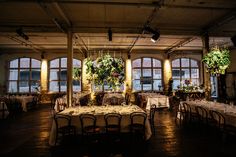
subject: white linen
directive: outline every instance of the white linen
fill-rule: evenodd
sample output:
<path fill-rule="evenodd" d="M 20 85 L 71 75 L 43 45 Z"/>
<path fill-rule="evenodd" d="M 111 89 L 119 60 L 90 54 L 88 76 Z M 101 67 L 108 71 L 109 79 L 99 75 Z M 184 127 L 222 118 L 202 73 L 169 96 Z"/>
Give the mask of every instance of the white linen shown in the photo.
<path fill-rule="evenodd" d="M 164 95 L 162 95 L 155 93 L 138 93 L 142 96 L 146 96 L 145 97 L 147 101 L 146 110 L 150 110 L 151 105 L 154 104 L 155 104 L 157 108 L 161 108 L 165 107 L 169 108 L 170 107 L 169 102 L 169 97 Z"/>
<path fill-rule="evenodd" d="M 192 109 L 192 106 L 194 110 L 195 106 L 201 106 L 208 110 L 206 111 L 212 110 L 220 112 L 223 116 L 224 114 L 226 125 L 231 125 L 236 127 L 236 106 L 231 106 L 227 104 L 215 102 L 202 100 L 198 100 L 194 101 L 186 101 L 186 103 L 188 103 L 191 107 Z M 182 101 L 181 103 L 183 103 Z"/>
<path fill-rule="evenodd" d="M 27 112 L 27 104 L 28 102 L 32 102 L 34 97 L 35 96 L 16 96 L 13 98 L 16 98 L 21 104 L 22 108 L 24 112 Z"/>
<path fill-rule="evenodd" d="M 88 113 L 93 114 L 96 116 L 97 120 L 96 125 L 100 127 L 105 132 L 105 125 L 104 115 L 108 113 L 118 113 L 122 115 L 121 126 L 121 132 L 129 132 L 130 118 L 130 113 L 135 112 L 144 112 L 141 108 L 135 105 L 123 106 L 119 106 L 80 106 L 72 107 L 68 108 L 61 112 L 59 113 L 62 114 L 71 115 L 72 119 L 71 124 L 76 126 L 78 134 L 79 133 L 81 133 L 81 123 L 79 119 L 79 115 L 84 113 Z M 54 145 L 55 141 L 56 131 L 56 126 L 54 121 L 53 121 L 49 139 L 49 143 L 50 145 Z M 146 140 L 150 138 L 152 134 L 150 126 L 150 124 L 147 117 L 145 125 L 145 134 Z M 59 123 L 60 126 L 64 124 Z"/>

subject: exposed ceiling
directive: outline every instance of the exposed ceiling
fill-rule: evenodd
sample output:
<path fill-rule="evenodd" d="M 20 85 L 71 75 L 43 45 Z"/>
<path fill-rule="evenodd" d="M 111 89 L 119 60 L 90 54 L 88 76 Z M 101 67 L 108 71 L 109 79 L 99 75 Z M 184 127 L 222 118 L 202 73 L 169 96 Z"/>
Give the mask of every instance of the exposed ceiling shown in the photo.
<path fill-rule="evenodd" d="M 113 0 L 109 1 L 105 0 L 37 0 L 28 0 L 23 1 L 17 0 L 0 0 L 0 49 L 32 49 L 36 51 L 45 51 L 53 49 L 66 49 L 67 45 L 67 37 L 66 33 L 69 28 L 75 33 L 74 43 L 75 47 L 81 50 L 106 49 L 117 49 L 126 51 L 130 51 L 134 49 L 150 49 L 163 50 L 167 52 L 178 50 L 202 50 L 202 36 L 208 33 L 210 37 L 210 47 L 216 44 L 220 46 L 232 46 L 231 37 L 236 35 L 236 0 L 127 0 Z M 151 33 L 143 30 L 144 26 L 149 26 L 161 34 L 157 42 L 154 43 L 150 41 Z M 15 32 L 21 27 L 23 31 L 29 38 L 28 41 L 24 39 Z M 109 41 L 107 32 L 110 27 L 113 33 L 112 41 Z"/>

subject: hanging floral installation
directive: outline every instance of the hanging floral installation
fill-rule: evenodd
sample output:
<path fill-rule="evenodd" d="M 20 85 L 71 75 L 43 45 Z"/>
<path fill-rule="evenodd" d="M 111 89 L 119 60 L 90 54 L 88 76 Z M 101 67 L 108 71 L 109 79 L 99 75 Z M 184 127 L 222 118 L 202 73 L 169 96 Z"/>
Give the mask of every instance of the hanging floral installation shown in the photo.
<path fill-rule="evenodd" d="M 73 73 L 72 71 L 73 75 L 72 76 L 74 80 L 80 80 L 81 75 L 81 71 L 80 68 L 76 67 L 74 67 L 73 69 Z"/>
<path fill-rule="evenodd" d="M 209 53 L 208 53 L 204 56 L 203 57 L 202 62 L 206 64 L 207 72 L 208 72 L 212 75 L 217 75 L 217 76 L 221 74 L 225 74 L 225 70 L 229 67 L 230 63 L 230 57 L 229 50 L 225 48 L 223 48 L 221 49 L 216 47 L 216 48 L 211 49 Z"/>
<path fill-rule="evenodd" d="M 120 58 L 114 58 L 112 57 L 108 54 L 98 57 L 94 62 L 91 58 L 87 58 L 85 62 L 86 68 L 87 79 L 95 85 L 97 86 L 100 85 L 104 85 L 105 82 L 114 90 L 121 86 L 124 82 L 125 78 L 124 69 L 124 63 L 122 59 Z"/>

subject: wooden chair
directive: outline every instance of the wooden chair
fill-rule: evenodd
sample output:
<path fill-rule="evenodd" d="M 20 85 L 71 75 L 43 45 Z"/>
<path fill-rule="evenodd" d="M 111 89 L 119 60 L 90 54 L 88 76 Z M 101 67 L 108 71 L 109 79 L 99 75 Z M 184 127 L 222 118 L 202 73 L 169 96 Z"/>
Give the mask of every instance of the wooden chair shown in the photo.
<path fill-rule="evenodd" d="M 72 125 L 71 124 L 71 117 L 67 115 L 57 114 L 54 115 L 54 119 L 56 126 L 56 135 L 55 146 L 57 143 L 58 137 L 61 133 L 62 137 L 65 137 L 67 135 L 76 135 L 76 127 Z"/>
<path fill-rule="evenodd" d="M 225 126 L 225 118 L 220 112 L 213 110 L 211 110 L 209 111 L 211 119 L 211 124 L 215 127 L 216 127 L 221 130 L 224 130 Z"/>
<path fill-rule="evenodd" d="M 0 112 L 1 118 L 0 119 L 5 119 L 7 116 L 7 112 L 8 112 L 6 104 L 4 101 L 0 101 Z"/>
<path fill-rule="evenodd" d="M 175 122 L 176 122 L 176 124 L 179 119 L 179 124 L 182 125 L 182 122 L 186 122 L 188 119 L 188 112 L 186 108 L 186 105 L 183 103 L 179 103 L 179 105 L 176 111 Z"/>
<path fill-rule="evenodd" d="M 151 126 L 153 134 L 155 135 L 155 113 L 157 110 L 157 108 L 155 104 L 152 104 L 150 108 L 150 114 L 149 119 Z"/>
<path fill-rule="evenodd" d="M 131 139 L 140 139 L 140 137 L 143 141 L 145 138 L 145 124 L 147 116 L 148 115 L 144 112 L 134 112 L 130 114 L 130 118 L 131 122 L 130 127 L 131 136 L 134 137 Z"/>
<path fill-rule="evenodd" d="M 198 121 L 203 124 L 208 124 L 208 112 L 205 108 L 200 106 L 196 106 L 195 109 L 198 116 Z"/>
<path fill-rule="evenodd" d="M 126 105 L 129 105 L 130 99 L 130 94 L 126 93 L 125 95 L 125 99 Z"/>

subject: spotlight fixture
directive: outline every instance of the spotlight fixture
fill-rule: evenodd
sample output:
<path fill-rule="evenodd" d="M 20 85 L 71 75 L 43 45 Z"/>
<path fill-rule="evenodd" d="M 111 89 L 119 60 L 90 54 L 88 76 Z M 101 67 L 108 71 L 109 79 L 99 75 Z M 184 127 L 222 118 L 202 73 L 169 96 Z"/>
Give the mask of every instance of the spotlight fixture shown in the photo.
<path fill-rule="evenodd" d="M 29 38 L 23 31 L 22 28 L 18 28 L 20 29 L 16 29 L 16 33 L 21 37 L 26 40 L 30 39 Z"/>
<path fill-rule="evenodd" d="M 151 41 L 154 42 L 156 42 L 160 36 L 160 33 L 156 30 L 155 30 L 148 26 L 146 26 L 145 25 L 144 30 L 153 34 L 152 38 L 151 36 Z"/>
<path fill-rule="evenodd" d="M 155 43 L 158 39 L 160 36 L 161 35 L 157 32 L 151 37 L 151 41 Z"/>
<path fill-rule="evenodd" d="M 112 41 L 112 31 L 110 27 L 108 30 L 108 37 L 109 41 Z"/>

